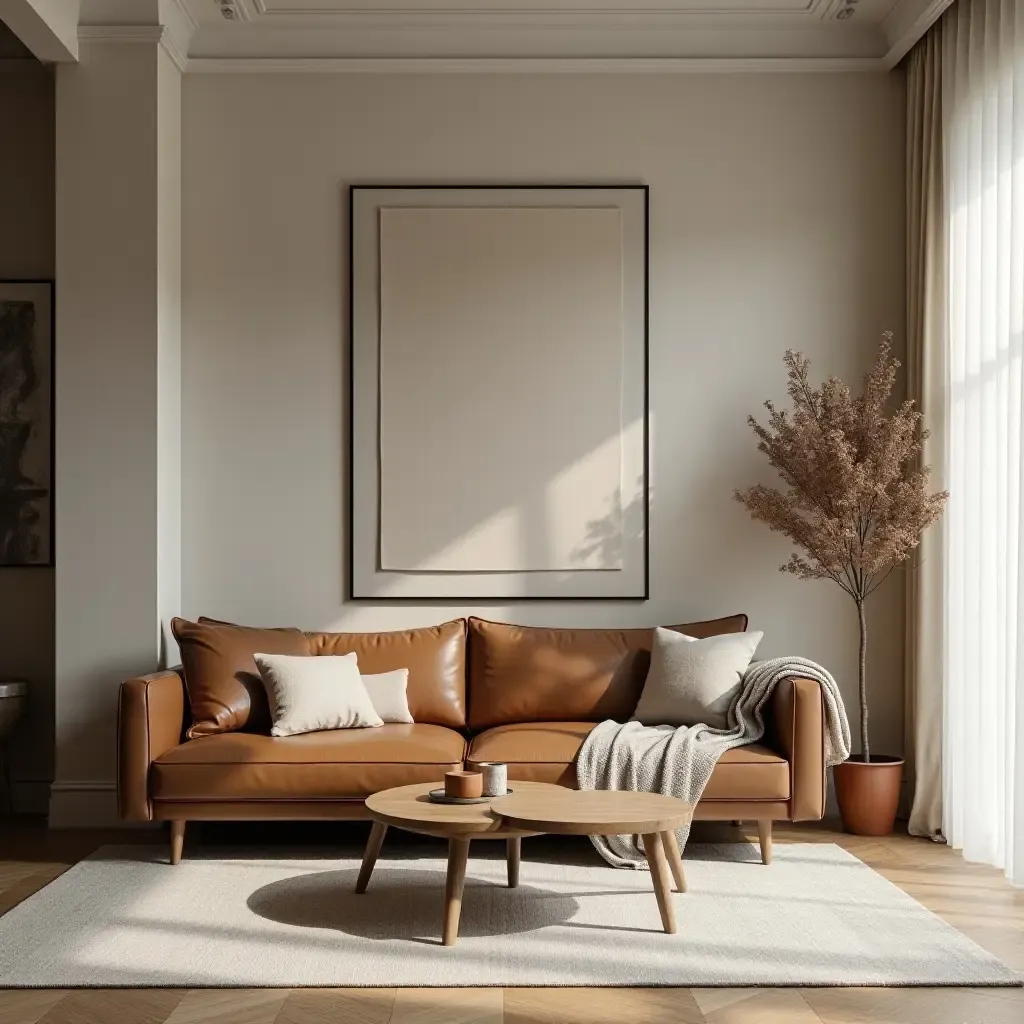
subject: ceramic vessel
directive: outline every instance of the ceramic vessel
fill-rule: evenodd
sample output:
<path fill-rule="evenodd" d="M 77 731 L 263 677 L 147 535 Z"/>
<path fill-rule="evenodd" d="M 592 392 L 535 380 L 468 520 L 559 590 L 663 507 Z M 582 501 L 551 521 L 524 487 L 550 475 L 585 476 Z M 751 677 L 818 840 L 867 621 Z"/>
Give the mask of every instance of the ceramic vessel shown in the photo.
<path fill-rule="evenodd" d="M 482 797 L 483 777 L 479 771 L 450 771 L 445 774 L 445 794 L 449 797 L 465 799 Z"/>
<path fill-rule="evenodd" d="M 505 795 L 508 790 L 507 764 L 500 762 L 477 762 L 476 767 L 481 771 L 483 778 L 483 795 L 495 797 Z"/>
<path fill-rule="evenodd" d="M 853 834 L 869 836 L 883 836 L 892 833 L 899 800 L 904 759 L 888 756 L 873 756 L 867 763 L 858 755 L 834 767 L 833 774 L 837 799 L 844 829 Z"/>

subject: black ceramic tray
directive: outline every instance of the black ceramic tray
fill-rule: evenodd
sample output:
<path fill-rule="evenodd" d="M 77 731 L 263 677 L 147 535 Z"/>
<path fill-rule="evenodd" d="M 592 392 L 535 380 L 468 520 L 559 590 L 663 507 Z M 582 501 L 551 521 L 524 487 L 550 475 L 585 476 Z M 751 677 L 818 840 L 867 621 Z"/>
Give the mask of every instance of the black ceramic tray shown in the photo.
<path fill-rule="evenodd" d="M 490 801 L 512 793 L 513 789 L 507 789 L 505 794 L 500 794 L 496 796 L 484 796 L 473 798 L 450 797 L 446 795 L 443 787 L 429 791 L 428 796 L 429 800 L 436 803 L 445 804 L 467 805 L 474 804 L 486 803 Z"/>

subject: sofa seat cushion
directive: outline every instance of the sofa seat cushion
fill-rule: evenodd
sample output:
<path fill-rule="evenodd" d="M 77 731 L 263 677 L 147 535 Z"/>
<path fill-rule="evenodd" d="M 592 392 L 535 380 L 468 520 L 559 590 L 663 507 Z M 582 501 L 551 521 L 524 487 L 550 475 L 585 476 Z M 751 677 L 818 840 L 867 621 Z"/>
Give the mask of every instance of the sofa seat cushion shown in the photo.
<path fill-rule="evenodd" d="M 702 796 L 702 800 L 777 801 L 790 799 L 790 766 L 786 759 L 763 745 L 755 743 L 731 749 L 724 754 L 717 764 Z"/>
<path fill-rule="evenodd" d="M 575 758 L 584 741 L 597 724 L 590 722 L 541 722 L 506 725 L 487 730 L 472 739 L 466 757 L 468 762 L 503 761 L 509 765 L 509 779 L 547 782 L 576 787 Z M 705 800 L 788 800 L 790 796 L 790 779 L 789 764 L 784 758 L 759 743 L 730 749 L 721 758 L 703 795 Z"/>
<path fill-rule="evenodd" d="M 591 722 L 539 722 L 497 726 L 472 738 L 466 758 L 468 762 L 497 761 L 507 763 L 510 779 L 554 783 L 573 788 L 576 786 L 575 757 L 587 736 L 598 724 Z"/>
<path fill-rule="evenodd" d="M 435 781 L 442 785 L 444 772 L 462 767 L 466 743 L 460 734 L 443 726 L 421 724 L 389 724 L 376 728 L 329 731 L 282 737 L 242 733 L 230 733 L 191 740 L 168 751 L 153 763 L 151 781 L 153 799 L 170 801 L 295 800 L 361 799 L 382 789 L 419 782 Z"/>

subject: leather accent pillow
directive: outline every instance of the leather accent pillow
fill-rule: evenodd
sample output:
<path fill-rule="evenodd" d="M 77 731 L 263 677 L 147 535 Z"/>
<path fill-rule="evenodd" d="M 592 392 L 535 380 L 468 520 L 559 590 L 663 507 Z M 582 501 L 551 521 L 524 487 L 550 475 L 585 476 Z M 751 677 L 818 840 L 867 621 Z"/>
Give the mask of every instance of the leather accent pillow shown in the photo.
<path fill-rule="evenodd" d="M 655 632 L 649 672 L 634 715 L 635 720 L 647 726 L 688 726 L 703 724 L 716 729 L 726 729 L 728 725 L 728 709 L 741 690 L 743 676 L 764 634 L 760 630 L 700 639 L 659 627 Z"/>
<path fill-rule="evenodd" d="M 627 721 L 634 713 L 648 673 L 654 629 L 567 629 L 521 626 L 473 618 L 469 619 L 469 725 L 475 730 L 511 723 L 546 721 Z M 747 616 L 739 615 L 668 628 L 697 638 L 745 631 Z"/>
<path fill-rule="evenodd" d="M 271 735 L 288 736 L 327 730 L 382 727 L 384 723 L 375 710 L 360 674 L 355 654 L 321 657 L 277 655 L 255 653 L 254 658 L 267 692 L 272 720 Z"/>
<path fill-rule="evenodd" d="M 257 651 L 270 654 L 309 655 L 309 645 L 305 635 L 298 629 L 269 629 L 248 627 L 206 619 L 195 622 L 175 617 L 170 625 L 179 648 L 193 722 L 185 734 L 190 738 L 235 731 L 269 732 L 270 718 L 266 695 L 253 655 Z"/>
<path fill-rule="evenodd" d="M 360 670 L 364 675 L 388 672 L 403 668 L 408 669 L 408 705 L 414 721 L 458 728 L 466 725 L 466 623 L 462 618 L 436 626 L 400 631 L 368 633 L 308 633 L 311 651 L 314 655 L 356 653 Z"/>

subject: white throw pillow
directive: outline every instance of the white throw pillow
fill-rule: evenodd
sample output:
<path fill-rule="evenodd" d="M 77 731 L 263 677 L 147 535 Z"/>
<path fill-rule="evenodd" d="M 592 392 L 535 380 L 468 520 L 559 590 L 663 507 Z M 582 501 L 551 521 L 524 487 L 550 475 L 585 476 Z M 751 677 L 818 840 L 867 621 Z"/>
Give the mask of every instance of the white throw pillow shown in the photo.
<path fill-rule="evenodd" d="M 358 669 L 356 653 L 340 656 L 300 656 L 257 654 L 253 656 L 267 692 L 273 723 L 271 732 L 272 736 L 289 736 L 313 731 L 383 726 L 383 722 L 375 710 Z"/>
<path fill-rule="evenodd" d="M 743 674 L 749 665 L 763 635 L 761 631 L 727 634 L 700 639 L 659 627 L 655 632 L 649 672 L 633 719 L 645 725 L 687 725 L 704 724 L 721 730 L 728 727 L 727 715 L 729 707 L 740 691 Z"/>
<path fill-rule="evenodd" d="M 384 723 L 394 723 L 413 724 L 414 720 L 408 706 L 407 690 L 409 669 L 398 669 L 388 672 L 362 675 L 362 680 L 376 712 Z"/>

